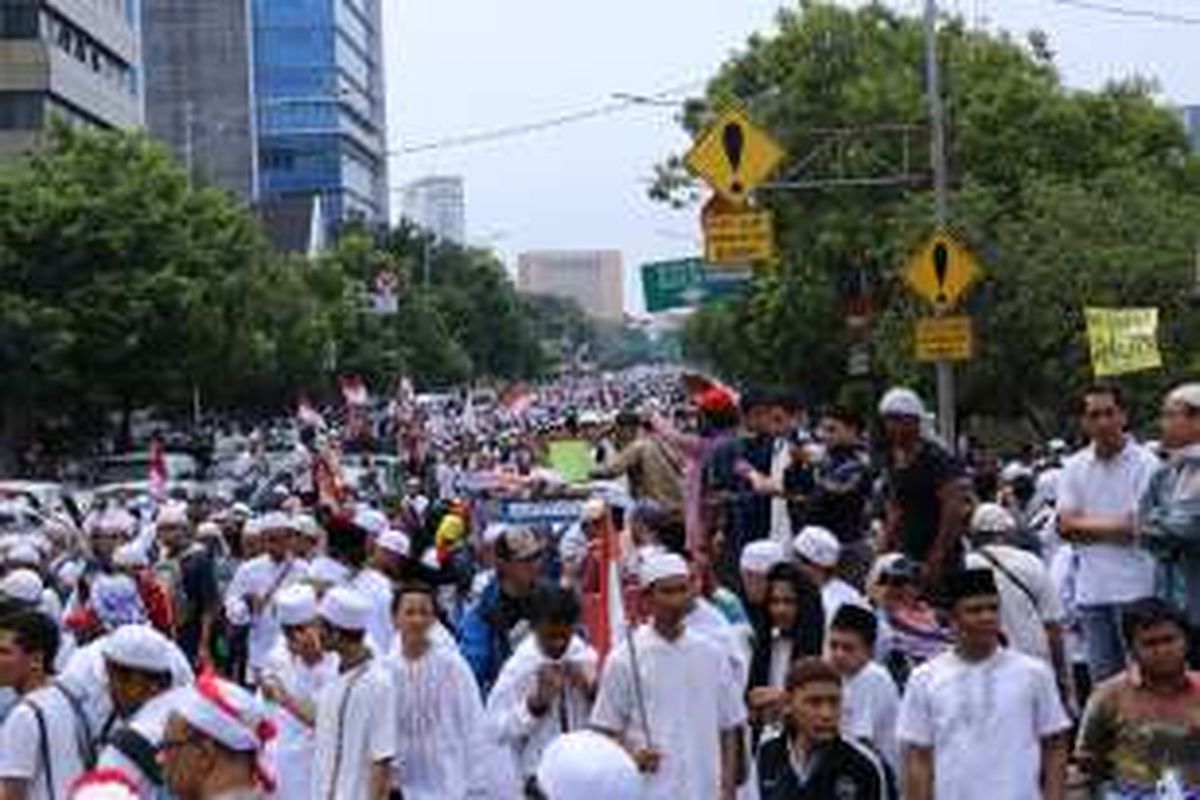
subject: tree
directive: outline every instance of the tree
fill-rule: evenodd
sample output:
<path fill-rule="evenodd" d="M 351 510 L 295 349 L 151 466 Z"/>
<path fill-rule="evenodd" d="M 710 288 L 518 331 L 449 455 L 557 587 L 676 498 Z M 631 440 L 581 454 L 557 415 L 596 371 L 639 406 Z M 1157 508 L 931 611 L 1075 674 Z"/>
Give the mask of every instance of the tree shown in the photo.
<path fill-rule="evenodd" d="M 1061 424 L 1073 392 L 1089 377 L 1081 310 L 1088 305 L 1152 305 L 1162 309 L 1167 370 L 1130 381 L 1146 398 L 1195 369 L 1200 333 L 1188 306 L 1198 213 L 1195 191 L 1200 170 L 1173 112 L 1154 103 L 1152 83 L 1130 79 L 1091 93 L 1063 87 L 1045 35 L 1036 32 L 1025 46 L 1009 36 L 967 30 L 959 18 L 946 18 L 938 32 L 948 112 L 953 226 L 984 259 L 987 276 L 966 305 L 977 323 L 980 355 L 962 370 L 961 404 L 965 413 L 1021 417 L 1044 429 Z M 686 351 L 734 378 L 807 385 L 819 397 L 832 398 L 847 381 L 844 370 L 849 339 L 839 303 L 846 273 L 864 256 L 879 268 L 881 280 L 873 290 L 876 381 L 927 379 L 931 372 L 912 362 L 912 322 L 923 310 L 900 285 L 899 270 L 907 255 L 930 232 L 932 203 L 928 185 L 760 193 L 760 200 L 775 213 L 783 258 L 777 269 L 761 273 L 746 300 L 697 314 L 686 330 Z M 704 101 L 686 104 L 683 123 L 693 135 L 725 102 L 744 101 L 757 121 L 784 144 L 794 163 L 815 153 L 820 128 L 922 123 L 927 115 L 923 103 L 923 34 L 921 22 L 873 4 L 854 10 L 819 2 L 802 2 L 799 10 L 781 12 L 776 36 L 755 36 L 711 81 Z M 842 149 L 840 165 L 852 174 L 870 174 L 880 163 L 901 161 L 902 140 L 870 136 Z M 660 166 L 653 194 L 661 200 L 687 203 L 695 189 L 675 158 Z"/>

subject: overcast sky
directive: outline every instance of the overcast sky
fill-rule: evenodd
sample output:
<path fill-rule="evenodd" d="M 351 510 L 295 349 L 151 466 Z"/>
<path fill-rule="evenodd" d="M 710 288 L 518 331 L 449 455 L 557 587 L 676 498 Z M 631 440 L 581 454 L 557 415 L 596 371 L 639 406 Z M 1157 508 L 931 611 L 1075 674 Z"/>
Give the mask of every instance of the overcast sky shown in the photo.
<path fill-rule="evenodd" d="M 414 0 L 384 0 L 390 146 L 397 150 L 449 138 L 534 122 L 604 106 L 615 92 L 650 94 L 678 89 L 673 97 L 698 94 L 705 79 L 755 31 L 771 31 L 781 0 Z M 396 156 L 390 164 L 393 187 L 428 174 L 459 174 L 466 180 L 468 240 L 494 247 L 510 262 L 520 251 L 553 248 L 611 248 L 623 251 L 627 273 L 627 303 L 637 308 L 636 266 L 649 260 L 696 254 L 700 245 L 695 212 L 674 212 L 647 199 L 646 188 L 653 164 L 689 145 L 670 108 L 638 106 L 541 132 L 478 145 Z M 1138 73 L 1159 80 L 1165 100 L 1200 103 L 1200 25 L 1143 20 L 1061 5 L 1052 0 L 942 0 L 945 8 L 963 14 L 970 23 L 1022 33 L 1036 27 L 1047 31 L 1068 84 L 1094 88 L 1108 79 Z M 1105 5 L 1186 15 L 1200 20 L 1200 0 L 1102 0 Z M 917 14 L 921 0 L 891 0 L 893 8 Z"/>

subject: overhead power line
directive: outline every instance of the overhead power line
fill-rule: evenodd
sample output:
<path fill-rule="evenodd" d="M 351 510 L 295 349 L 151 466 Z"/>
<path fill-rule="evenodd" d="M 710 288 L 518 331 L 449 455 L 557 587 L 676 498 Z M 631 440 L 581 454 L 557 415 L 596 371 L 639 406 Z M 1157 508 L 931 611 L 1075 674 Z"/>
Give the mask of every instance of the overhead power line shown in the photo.
<path fill-rule="evenodd" d="M 648 95 L 630 95 L 593 107 L 538 120 L 510 125 L 488 130 L 448 137 L 412 145 L 403 145 L 388 152 L 393 155 L 405 155 L 482 144 L 531 134 L 610 115 L 646 105 L 647 98 L 664 100 L 672 96 L 704 85 L 705 81 L 694 81 Z"/>
<path fill-rule="evenodd" d="M 1137 19 L 1170 24 L 1196 25 L 1200 27 L 1200 17 L 1195 17 L 1164 11 L 1136 8 L 1094 0 L 1051 0 L 1054 4 L 1114 15 L 1131 19 Z"/>

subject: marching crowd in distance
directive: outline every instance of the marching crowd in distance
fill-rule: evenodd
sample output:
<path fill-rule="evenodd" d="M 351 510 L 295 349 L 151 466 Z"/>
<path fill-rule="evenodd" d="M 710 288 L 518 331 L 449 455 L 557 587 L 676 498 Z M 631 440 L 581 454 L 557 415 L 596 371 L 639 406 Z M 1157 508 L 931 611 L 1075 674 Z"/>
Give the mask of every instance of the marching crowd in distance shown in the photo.
<path fill-rule="evenodd" d="M 1112 384 L 1090 387 L 1079 400 L 1081 448 L 1057 439 L 1003 464 L 940 442 L 920 396 L 900 387 L 885 393 L 870 420 L 842 407 L 805 408 L 788 392 L 752 388 L 739 393 L 714 381 L 669 372 L 598 385 L 549 386 L 506 405 L 421 408 L 402 392 L 385 410 L 349 409 L 341 426 L 303 408 L 289 467 L 264 491 L 176 499 L 162 486 L 97 502 L 77 519 L 49 513 L 0 538 L 0 800 L 525 800 L 1019 800 L 1200 798 L 1200 690 L 1192 632 L 1200 619 L 1200 383 L 1181 385 L 1162 400 L 1159 440 L 1151 448 L 1134 439 L 1122 392 Z M 406 475 L 395 493 L 347 480 L 343 453 L 379 451 L 381 430 Z M 257 459 L 253 436 L 241 444 L 250 463 Z"/>

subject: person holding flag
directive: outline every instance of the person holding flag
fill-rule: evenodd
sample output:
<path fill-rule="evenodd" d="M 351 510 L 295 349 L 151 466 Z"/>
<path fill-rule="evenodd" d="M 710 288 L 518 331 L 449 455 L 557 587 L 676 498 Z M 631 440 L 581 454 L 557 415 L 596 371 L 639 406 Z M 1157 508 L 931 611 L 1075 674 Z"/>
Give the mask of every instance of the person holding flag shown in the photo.
<path fill-rule="evenodd" d="M 657 552 L 643 563 L 641 581 L 649 603 L 651 622 L 631 634 L 610 656 L 605 665 L 591 726 L 613 737 L 631 751 L 647 782 L 647 800 L 734 800 L 737 788 L 739 728 L 747 721 L 742 692 L 726 654 L 713 642 L 688 630 L 684 622 L 692 602 L 688 565 L 681 556 Z"/>

